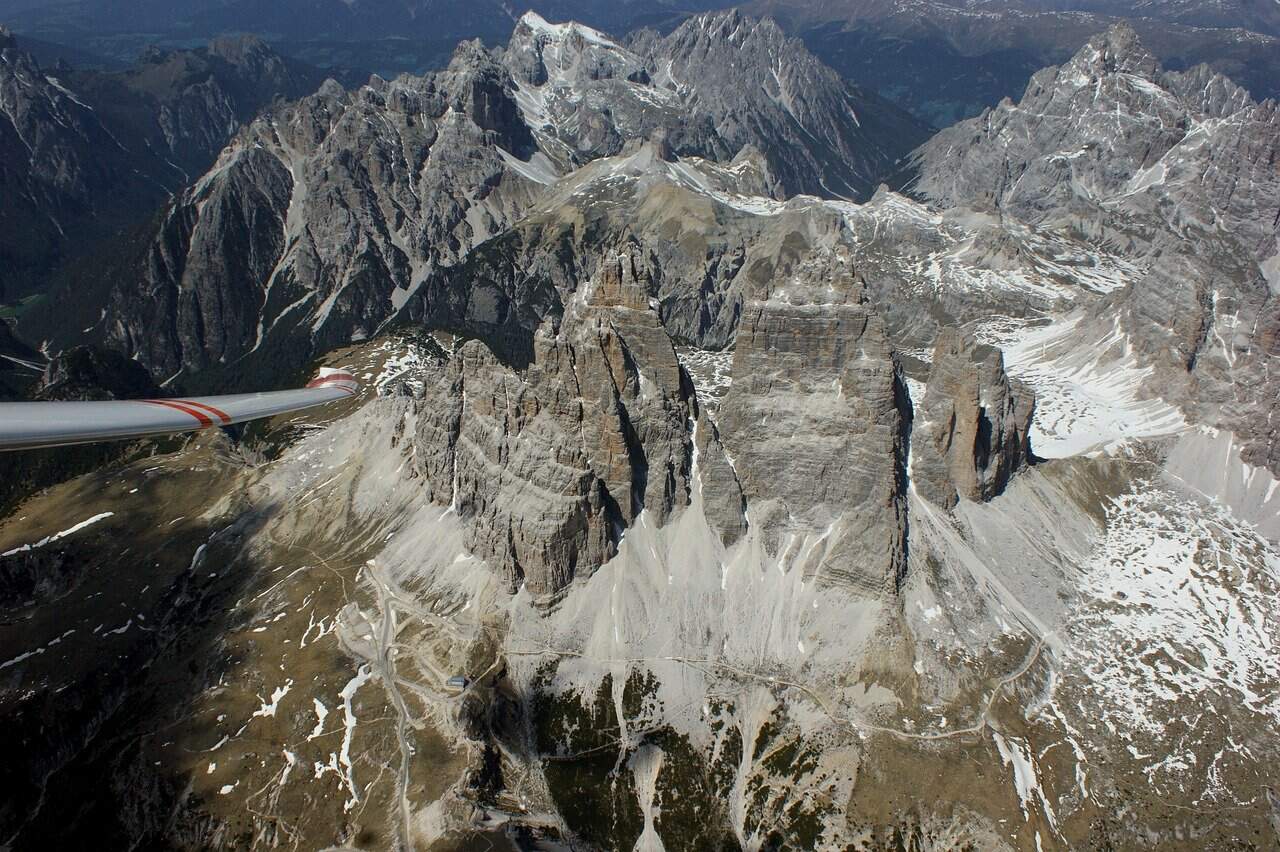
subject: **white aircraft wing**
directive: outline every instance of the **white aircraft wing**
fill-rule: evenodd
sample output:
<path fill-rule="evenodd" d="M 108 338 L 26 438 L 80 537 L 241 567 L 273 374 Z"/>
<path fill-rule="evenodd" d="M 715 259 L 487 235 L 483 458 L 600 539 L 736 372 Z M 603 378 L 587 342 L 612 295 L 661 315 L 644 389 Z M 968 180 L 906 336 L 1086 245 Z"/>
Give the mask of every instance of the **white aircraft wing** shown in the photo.
<path fill-rule="evenodd" d="M 322 368 L 318 376 L 304 388 L 273 392 L 203 397 L 115 401 L 26 402 L 0 403 L 0 451 L 62 446 L 75 444 L 146 437 L 218 427 L 310 408 L 353 396 L 358 390 L 358 381 L 347 371 Z"/>

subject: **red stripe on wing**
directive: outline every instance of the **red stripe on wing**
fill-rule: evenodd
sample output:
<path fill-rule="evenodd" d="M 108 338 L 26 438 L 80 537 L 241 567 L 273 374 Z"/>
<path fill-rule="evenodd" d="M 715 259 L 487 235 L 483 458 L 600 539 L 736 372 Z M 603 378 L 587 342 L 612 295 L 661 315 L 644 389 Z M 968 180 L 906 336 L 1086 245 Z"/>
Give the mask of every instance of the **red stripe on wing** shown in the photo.
<path fill-rule="evenodd" d="M 201 428 L 208 428 L 214 425 L 213 421 L 203 412 L 195 408 L 170 400 L 138 400 L 143 403 L 162 406 L 185 413 L 193 417 L 199 423 Z"/>
<path fill-rule="evenodd" d="M 212 414 L 220 419 L 223 425 L 229 425 L 232 419 L 229 415 L 217 408 L 197 401 L 182 399 L 175 399 L 173 402 L 200 410 Z"/>

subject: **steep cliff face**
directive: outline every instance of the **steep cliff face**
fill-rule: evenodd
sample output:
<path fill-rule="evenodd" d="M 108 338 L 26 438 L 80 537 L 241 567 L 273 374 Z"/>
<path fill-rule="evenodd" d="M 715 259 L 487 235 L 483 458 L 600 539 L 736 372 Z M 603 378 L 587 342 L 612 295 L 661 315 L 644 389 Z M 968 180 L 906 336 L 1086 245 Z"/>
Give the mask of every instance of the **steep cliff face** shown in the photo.
<path fill-rule="evenodd" d="M 475 244 L 494 234 L 527 207 L 534 184 L 503 159 L 529 155 L 532 138 L 517 111 L 509 76 L 478 44 L 462 45 L 448 70 L 429 78 L 380 81 L 350 93 L 334 84 L 251 125 L 224 151 L 214 169 L 176 201 L 147 257 L 143 287 L 117 290 L 102 328 L 112 344 L 139 354 L 157 375 L 204 369 L 269 352 L 298 361 L 314 350 L 372 334 L 436 268 L 453 264 Z M 149 331 L 158 326 L 172 331 L 159 337 Z"/>
<path fill-rule="evenodd" d="M 749 523 L 760 531 L 769 550 L 776 553 L 788 535 L 807 534 L 819 536 L 821 545 L 805 567 L 820 583 L 846 585 L 876 595 L 894 593 L 905 569 L 904 428 L 909 406 L 900 372 L 880 319 L 861 298 L 861 286 L 845 273 L 832 281 L 821 273 L 836 271 L 812 269 L 813 276 L 746 306 L 733 355 L 732 384 L 720 409 L 721 438 L 747 502 Z"/>
<path fill-rule="evenodd" d="M 926 498 L 946 508 L 953 508 L 960 498 L 977 501 L 989 500 L 1004 490 L 1014 472 L 1030 461 L 1029 432 L 1035 399 L 1026 389 L 1015 389 L 1007 378 L 1000 350 L 976 344 L 953 329 L 944 329 L 938 336 L 932 357 L 932 365 L 923 399 L 916 401 L 911 436 L 911 478 L 917 490 Z"/>

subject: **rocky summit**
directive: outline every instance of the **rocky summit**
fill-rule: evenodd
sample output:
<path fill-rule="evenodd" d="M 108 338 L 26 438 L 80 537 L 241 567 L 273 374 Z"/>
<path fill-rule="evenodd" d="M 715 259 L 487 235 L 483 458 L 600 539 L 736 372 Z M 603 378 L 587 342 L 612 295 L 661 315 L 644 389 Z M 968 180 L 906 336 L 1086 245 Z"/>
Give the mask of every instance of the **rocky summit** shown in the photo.
<path fill-rule="evenodd" d="M 350 399 L 194 436 L 12 455 L 0 500 L 0 712 L 11 742 L 0 768 L 0 847 L 233 849 L 1263 849 L 1276 843 L 1273 767 L 1280 761 L 1280 438 L 1276 432 L 1280 210 L 1276 109 L 1205 66 L 1166 70 L 1128 24 L 1114 25 L 1010 98 L 936 134 L 877 94 L 849 83 L 771 20 L 723 10 L 624 35 L 526 13 L 500 47 L 463 41 L 438 71 L 280 91 L 292 67 L 255 40 L 220 41 L 195 54 L 151 52 L 112 85 L 164 91 L 159 133 L 210 145 L 210 155 L 110 248 L 0 306 L 0 390 L 19 399 L 98 400 L 298 387 L 320 366 L 343 368 L 361 387 Z M 27 56 L 0 40 L 0 143 L 23 190 L 13 221 L 58 222 L 91 172 L 111 184 L 107 108 Z M 202 111 L 228 67 L 241 69 L 225 112 Z"/>

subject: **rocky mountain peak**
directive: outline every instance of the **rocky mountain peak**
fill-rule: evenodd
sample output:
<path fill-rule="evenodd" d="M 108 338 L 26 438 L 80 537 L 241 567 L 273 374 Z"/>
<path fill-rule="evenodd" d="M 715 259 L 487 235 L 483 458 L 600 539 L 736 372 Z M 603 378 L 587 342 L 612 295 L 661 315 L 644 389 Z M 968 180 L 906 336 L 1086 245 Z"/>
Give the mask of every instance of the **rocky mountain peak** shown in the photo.
<path fill-rule="evenodd" d="M 1094 254 L 1125 245 L 1138 264 L 1113 300 L 1119 314 L 1082 325 L 1081 333 L 1106 349 L 1120 328 L 1125 352 L 1159 376 L 1148 386 L 1196 420 L 1207 419 L 1241 439 L 1245 461 L 1280 472 L 1280 458 L 1270 421 L 1274 391 L 1241 390 L 1273 386 L 1275 371 L 1267 333 L 1280 247 L 1280 137 L 1274 105 L 1254 102 L 1241 88 L 1202 67 L 1185 72 L 1163 72 L 1127 26 L 1118 26 L 1094 39 L 1067 65 L 1037 72 L 1019 104 L 1007 103 L 942 132 L 917 151 L 919 194 L 944 207 L 999 210 L 1002 215 L 1050 232 L 1088 234 Z"/>
<path fill-rule="evenodd" d="M 614 306 L 623 307 L 633 310 L 647 310 L 649 306 L 649 282 L 643 272 L 637 268 L 637 258 L 631 253 L 615 254 L 608 257 L 602 265 L 598 283 L 592 290 L 590 301 L 592 305 L 604 307 Z"/>
<path fill-rule="evenodd" d="M 688 106 L 716 117 L 716 130 L 735 152 L 750 143 L 763 150 L 786 193 L 859 199 L 871 196 L 880 175 L 888 174 L 897 158 L 888 153 L 889 146 L 910 139 L 926 139 L 930 129 L 886 101 L 852 86 L 812 55 L 800 40 L 787 37 L 771 19 L 749 17 L 736 10 L 693 16 L 660 42 L 649 36 L 635 42 L 650 45 L 647 58 L 655 85 L 679 95 Z"/>
<path fill-rule="evenodd" d="M 1163 75 L 1162 85 L 1176 96 L 1191 112 L 1213 118 L 1221 118 L 1253 105 L 1253 100 L 1248 91 L 1229 78 L 1203 63 L 1183 72 L 1171 72 Z"/>
<path fill-rule="evenodd" d="M 670 340 L 647 300 L 648 281 L 641 258 L 632 250 L 607 253 L 589 287 L 590 298 L 575 303 L 557 329 L 547 322 L 536 331 L 532 361 L 521 371 L 501 362 L 481 341 L 471 341 L 456 350 L 440 382 L 426 389 L 427 401 L 417 431 L 418 460 L 433 500 L 453 506 L 467 525 L 468 547 L 490 559 L 512 586 L 523 584 L 535 595 L 559 595 L 575 577 L 587 577 L 616 553 L 619 536 L 643 511 L 659 525 L 688 503 L 692 443 L 689 426 L 692 410 L 691 393 Z"/>
<path fill-rule="evenodd" d="M 664 41 L 664 52 L 669 55 L 701 56 L 710 61 L 725 51 L 744 50 L 759 57 L 766 56 L 773 60 L 772 64 L 759 67 L 757 71 L 781 73 L 784 68 L 804 68 L 827 79 L 839 79 L 838 75 L 825 66 L 805 48 L 799 40 L 787 36 L 772 19 L 751 17 L 734 8 L 726 11 L 705 13 L 688 19 L 671 33 Z"/>
<path fill-rule="evenodd" d="M 1078 67 L 1083 65 L 1091 67 L 1098 73 L 1129 73 L 1153 80 L 1159 72 L 1159 63 L 1155 56 L 1144 46 L 1134 28 L 1129 23 L 1121 21 L 1115 24 L 1106 31 L 1095 36 L 1078 52 L 1070 64 Z"/>
<path fill-rule="evenodd" d="M 735 347 L 731 386 L 720 412 L 721 440 L 734 465 L 750 514 L 750 523 L 761 531 L 766 548 L 773 552 L 788 535 L 814 535 L 830 529 L 830 554 L 848 555 L 808 568 L 822 584 L 841 585 L 875 596 L 894 594 L 904 572 L 905 495 L 901 486 L 902 419 L 898 375 L 880 318 L 863 306 L 798 304 L 772 300 L 747 304 Z"/>
<path fill-rule="evenodd" d="M 648 82 L 643 63 L 640 58 L 601 32 L 575 22 L 552 24 L 532 11 L 525 14 L 517 24 L 507 47 L 507 64 L 516 79 L 533 86 L 541 86 L 548 83 L 570 86 L 584 82 L 612 79 L 628 79 L 638 82 Z"/>
<path fill-rule="evenodd" d="M 714 41 L 726 41 L 736 44 L 742 44 L 750 39 L 759 39 L 780 46 L 790 40 L 771 17 L 751 17 L 744 14 L 736 7 L 728 10 L 704 13 L 691 18 L 675 31 L 687 37 L 701 37 Z"/>
<path fill-rule="evenodd" d="M 544 44 L 552 42 L 566 42 L 578 45 L 591 44 L 620 50 L 619 45 L 607 35 L 597 30 L 574 21 L 556 24 L 549 22 L 536 12 L 530 10 L 520 18 L 513 33 L 512 41 L 523 40 L 537 41 Z"/>
<path fill-rule="evenodd" d="M 460 44 L 454 53 L 448 67 L 441 75 L 441 88 L 451 93 L 450 107 L 455 111 L 468 117 L 480 129 L 494 133 L 502 148 L 519 155 L 526 155 L 532 151 L 533 141 L 515 98 L 515 84 L 509 71 L 482 43 L 477 40 Z"/>
<path fill-rule="evenodd" d="M 346 96 L 346 89 L 339 81 L 331 77 L 324 80 L 317 90 L 316 94 L 321 98 L 334 99 L 340 99 Z"/>
<path fill-rule="evenodd" d="M 1119 24 L 1089 41 L 1066 65 L 1037 72 L 1018 104 L 1007 101 L 980 116 L 942 131 L 913 155 L 919 163 L 917 189 L 921 194 L 942 205 L 992 203 L 1028 221 L 1041 222 L 1046 214 L 1059 215 L 1071 207 L 1075 216 L 1101 199 L 1132 191 L 1144 170 L 1152 170 L 1137 189 L 1162 191 L 1159 162 L 1173 151 L 1175 157 L 1201 150 L 1194 134 L 1207 130 L 1204 119 L 1232 114 L 1254 104 L 1243 91 L 1201 68 L 1185 74 L 1165 73 L 1129 25 Z M 1005 161 L 995 173 L 990 158 Z"/>

